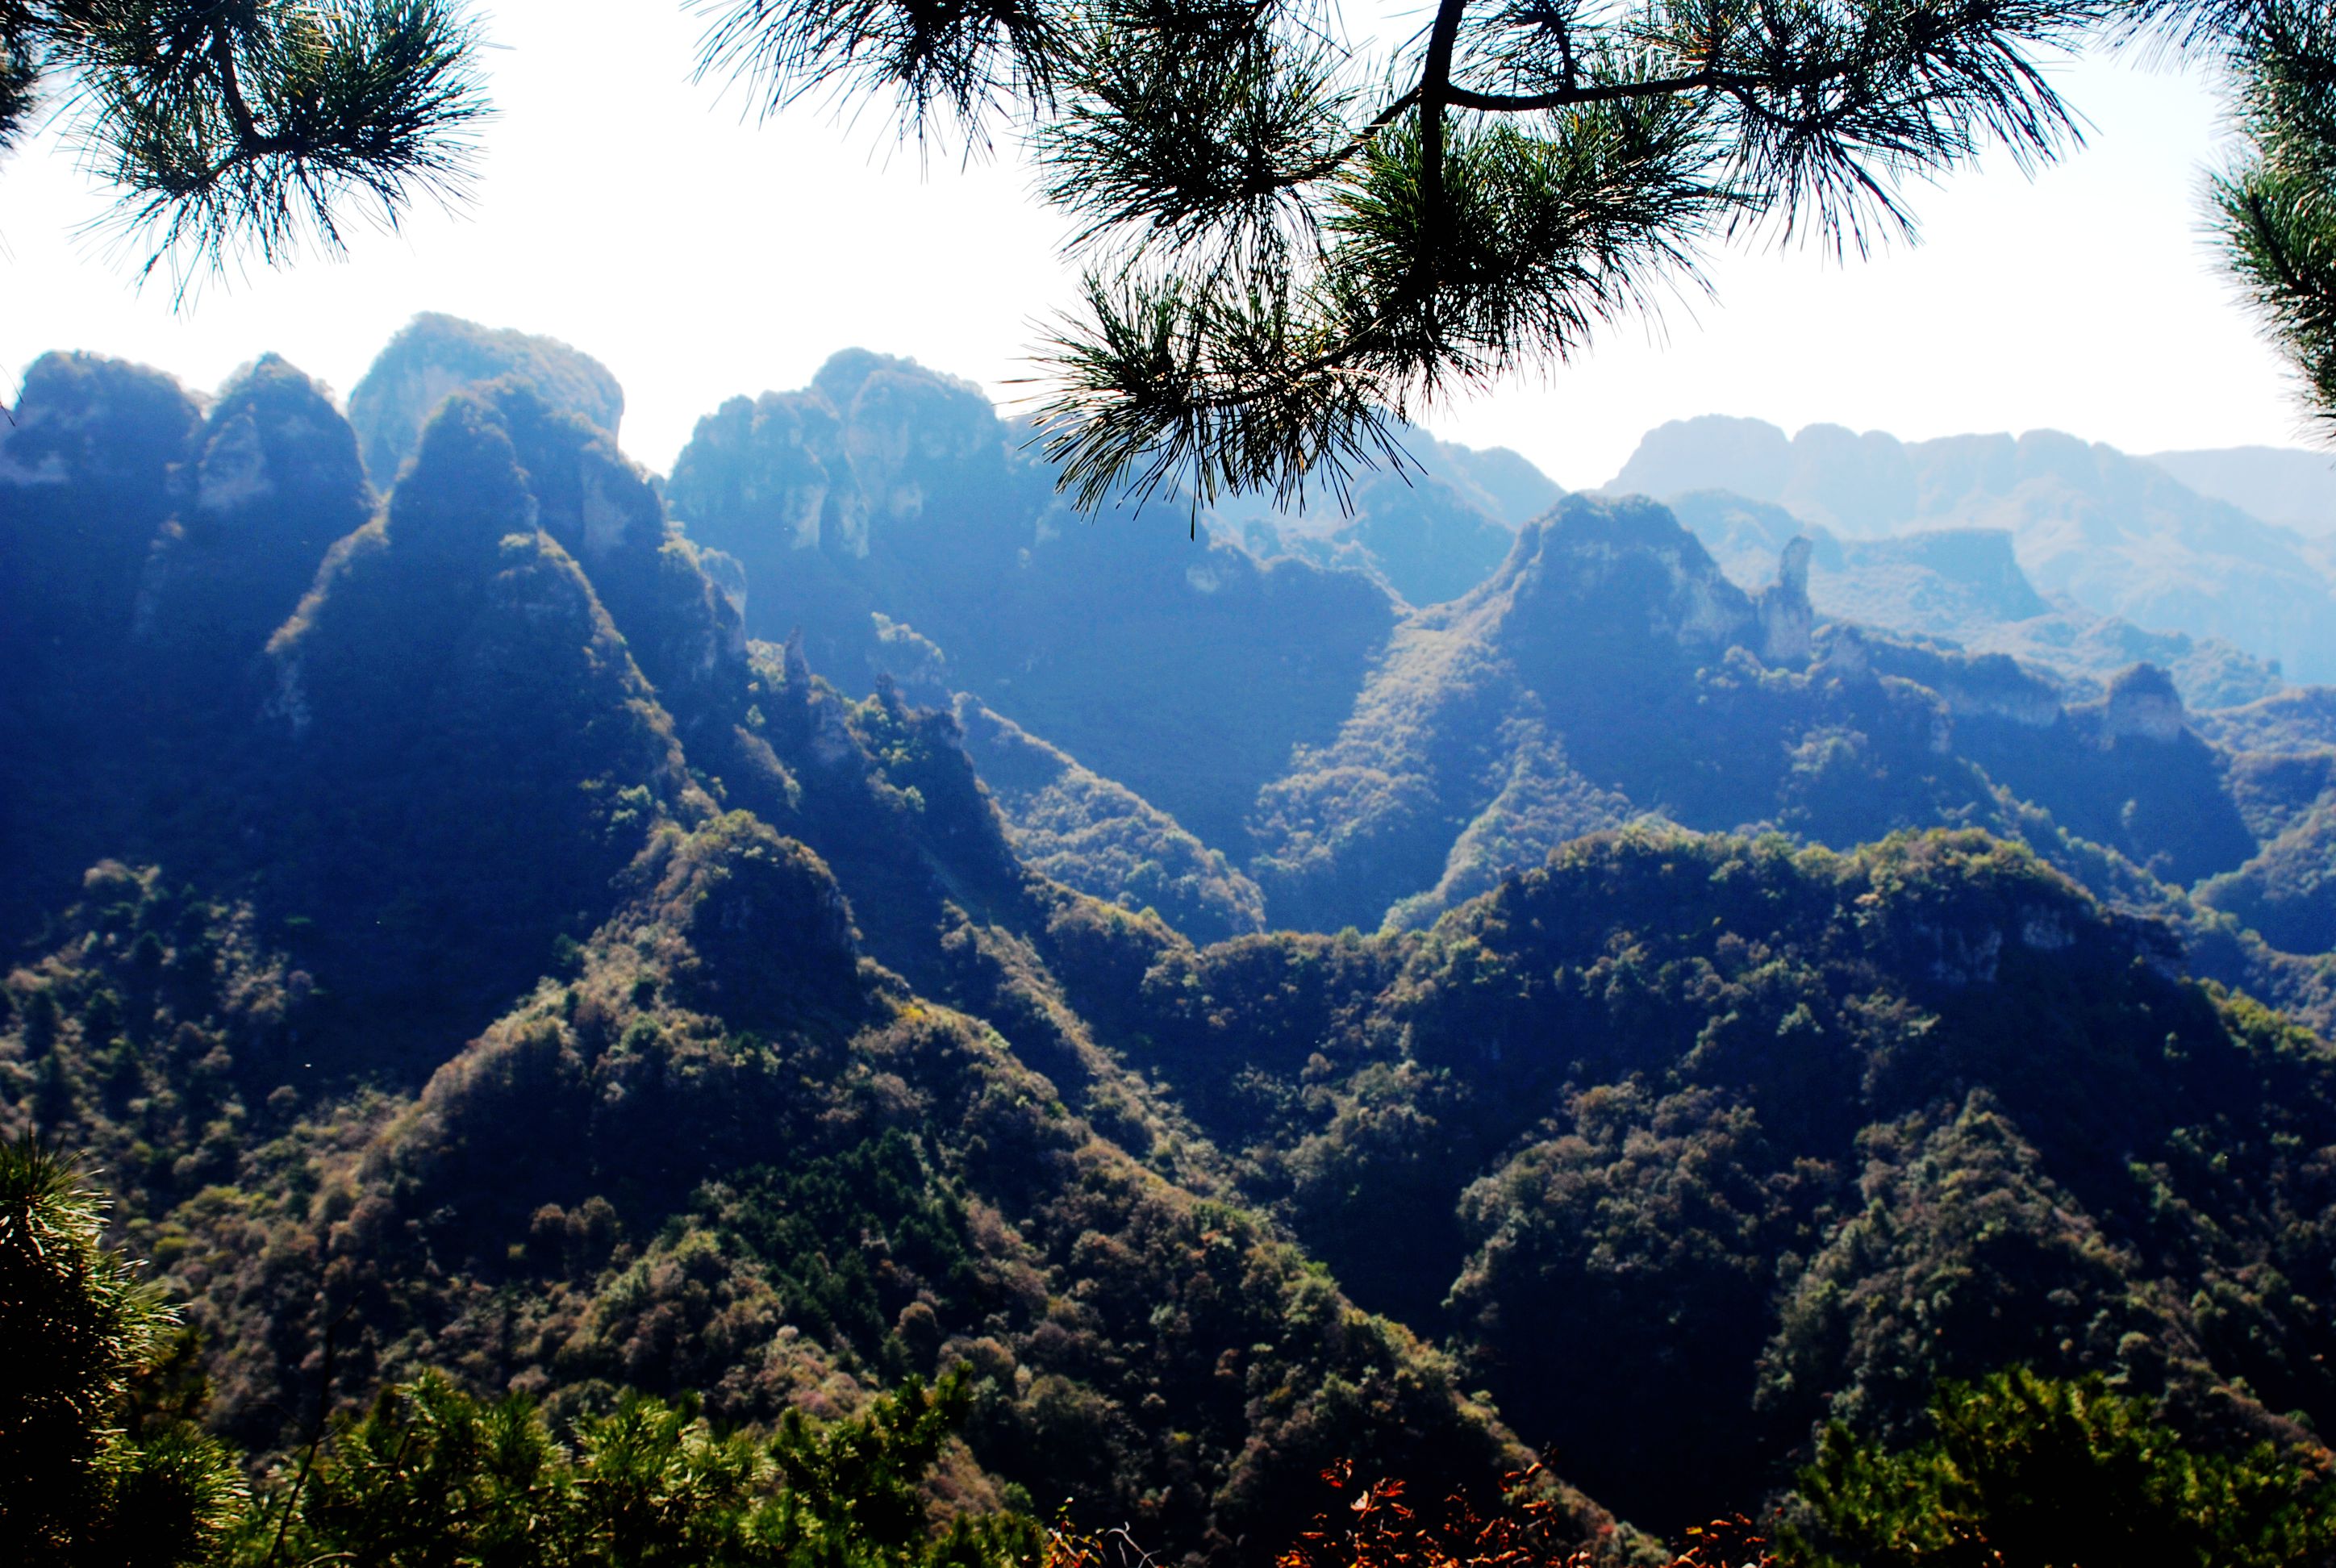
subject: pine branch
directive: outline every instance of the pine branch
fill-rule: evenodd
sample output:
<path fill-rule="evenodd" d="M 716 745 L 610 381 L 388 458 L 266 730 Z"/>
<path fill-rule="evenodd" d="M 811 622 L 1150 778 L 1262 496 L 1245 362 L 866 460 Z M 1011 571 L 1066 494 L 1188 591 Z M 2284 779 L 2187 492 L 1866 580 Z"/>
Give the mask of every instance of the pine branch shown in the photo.
<path fill-rule="evenodd" d="M 2325 427 L 2336 428 L 2336 22 L 2313 7 L 2267 6 L 2251 14 L 2236 66 L 2240 79 L 2240 127 L 2247 141 L 2244 156 L 2214 180 L 2210 190 L 2227 262 L 2267 330 L 2299 373 L 2312 415 Z"/>
<path fill-rule="evenodd" d="M 394 229 L 418 197 L 455 206 L 467 195 L 472 155 L 470 134 L 490 113 L 475 68 L 476 34 L 451 0 L 258 0 L 229 6 L 213 0 L 54 0 L 44 14 L 45 68 L 73 82 L 65 105 L 68 131 L 86 162 L 111 179 L 123 193 L 103 227 L 136 254 L 141 280 L 167 268 L 180 303 L 195 282 L 249 256 L 274 266 L 311 245 L 331 255 L 345 250 L 350 221 L 362 218 Z"/>

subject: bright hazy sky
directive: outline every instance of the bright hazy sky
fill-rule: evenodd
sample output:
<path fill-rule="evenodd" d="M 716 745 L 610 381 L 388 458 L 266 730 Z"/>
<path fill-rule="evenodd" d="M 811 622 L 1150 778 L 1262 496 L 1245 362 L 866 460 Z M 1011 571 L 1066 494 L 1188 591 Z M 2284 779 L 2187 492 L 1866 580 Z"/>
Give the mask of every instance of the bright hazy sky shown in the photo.
<path fill-rule="evenodd" d="M 499 0 L 477 7 L 496 49 L 486 57 L 496 105 L 474 206 L 459 217 L 423 212 L 398 236 L 365 236 L 348 258 L 214 284 L 175 314 L 163 289 L 133 292 L 127 268 L 80 232 L 104 198 L 46 141 L 0 164 L 0 363 L 18 368 L 49 347 L 87 348 L 154 364 L 204 389 L 271 348 L 345 393 L 394 328 L 417 311 L 436 310 L 565 338 L 607 362 L 626 385 L 625 447 L 653 469 L 667 468 L 697 418 L 733 394 L 800 386 L 834 349 L 864 345 L 978 381 L 1010 402 L 1034 326 L 1071 298 L 1058 219 L 1029 198 L 1030 173 L 1009 160 L 962 170 L 951 161 L 923 172 L 873 114 L 853 127 L 813 106 L 757 127 L 731 98 L 688 82 L 698 24 L 673 0 Z M 2200 80 L 2088 61 L 2066 72 L 2069 96 L 2094 125 L 2088 149 L 2030 182 L 2001 158 L 1918 198 L 1924 243 L 1840 265 L 1809 252 L 1729 254 L 1715 268 L 1719 297 L 1672 306 L 1659 326 L 1628 324 L 1551 382 L 1523 382 L 1430 414 L 1428 425 L 1452 440 L 1516 447 L 1570 488 L 1602 483 L 1652 424 L 1708 412 L 1759 415 L 1792 430 L 1820 421 L 1914 437 L 2052 426 L 2136 452 L 2249 443 L 2299 445 L 2303 431 L 2285 374 L 2234 304 L 2199 229 L 2197 189 L 2220 132 L 2212 96 Z"/>

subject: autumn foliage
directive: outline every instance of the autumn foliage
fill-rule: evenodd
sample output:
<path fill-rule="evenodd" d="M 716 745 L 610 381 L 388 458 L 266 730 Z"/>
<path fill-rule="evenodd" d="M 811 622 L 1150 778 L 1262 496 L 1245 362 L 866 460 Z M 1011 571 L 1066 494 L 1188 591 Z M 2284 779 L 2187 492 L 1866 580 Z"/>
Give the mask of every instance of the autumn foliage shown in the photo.
<path fill-rule="evenodd" d="M 1275 1559 L 1275 1568 L 1602 1568 L 1623 1559 L 1613 1542 L 1583 1542 L 1540 1464 L 1508 1476 L 1500 1500 L 1486 1511 L 1458 1491 L 1431 1507 L 1412 1505 L 1405 1479 L 1386 1476 L 1357 1486 L 1352 1462 L 1342 1461 L 1319 1474 L 1340 1500 L 1326 1507 Z M 1737 1515 L 1688 1528 L 1668 1559 L 1668 1568 L 1770 1568 L 1775 1562 L 1750 1519 Z M 1090 1535 L 1059 1524 L 1050 1536 L 1045 1568 L 1144 1568 L 1151 1561 L 1124 1529 Z"/>

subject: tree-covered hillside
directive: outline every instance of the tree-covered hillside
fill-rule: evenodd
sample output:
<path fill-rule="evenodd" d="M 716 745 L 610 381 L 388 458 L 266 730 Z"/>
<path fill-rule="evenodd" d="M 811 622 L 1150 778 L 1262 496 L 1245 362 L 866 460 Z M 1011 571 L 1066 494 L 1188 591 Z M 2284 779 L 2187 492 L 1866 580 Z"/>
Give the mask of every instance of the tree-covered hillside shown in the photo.
<path fill-rule="evenodd" d="M 1194 1565 L 1321 1550 L 1319 1473 L 1346 1464 L 1490 1511 L 1537 1449 L 1535 1562 L 1622 1561 L 1692 1521 L 1780 1504 L 1811 1543 L 1883 1528 L 1882 1493 L 1933 1485 L 1935 1410 L 1970 1407 L 1990 1443 L 2058 1400 L 2089 1401 L 2084 1466 L 2163 1430 L 2192 1477 L 2312 1475 L 2336 1399 L 2321 1287 L 2336 1263 L 2336 1057 L 2300 1020 L 2336 1018 L 2314 864 L 2331 778 L 2324 747 L 2209 743 L 2163 673 L 2132 670 L 2084 703 L 2015 663 L 1815 623 L 1799 571 L 1747 595 L 1660 506 L 1572 496 L 1523 528 L 1494 579 L 1456 601 L 1407 612 L 1368 579 L 1197 540 L 1114 556 L 1109 529 L 1052 537 L 986 511 L 1021 461 L 948 383 L 894 363 L 842 360 L 814 394 L 725 410 L 671 489 L 735 501 L 718 552 L 592 422 L 512 372 L 450 390 L 378 498 L 353 430 L 313 382 L 263 360 L 208 404 L 136 366 L 53 355 L 0 435 L 1 694 L 28 742 L 5 755 L 0 1137 L 34 1130 L 91 1154 L 118 1201 L 112 1236 L 151 1263 L 193 1332 L 137 1393 L 251 1454 L 263 1498 L 322 1453 L 298 1537 L 324 1553 L 415 1431 L 498 1432 L 572 1501 L 612 1420 L 650 1421 L 673 1464 L 771 1466 L 900 1418 L 939 1378 L 960 1424 L 918 1450 L 919 1506 L 1017 1541 L 1056 1505 Z M 1221 802 L 1271 736 L 1253 878 L 1166 794 Z M 812 458 L 896 510 L 819 512 L 809 546 L 755 521 Z M 963 677 L 967 669 L 1146 764 L 1145 788 Z M 764 589 L 829 617 L 779 642 L 751 637 Z M 1322 616 L 1354 638 L 1275 689 Z M 1170 563 L 1217 585 L 1130 613 Z M 1090 644 L 1028 620 L 1090 592 Z M 1157 727 L 1147 705 L 1192 657 L 1192 682 Z"/>
<path fill-rule="evenodd" d="M 2023 851 L 1977 833 L 1897 837 L 1852 855 L 1648 829 L 1582 840 L 1418 935 L 1369 939 L 1283 936 L 1160 955 L 1145 977 L 1143 1065 L 1161 1073 L 1233 1160 L 1241 1189 L 1281 1215 L 1364 1302 L 1442 1330 L 1522 1435 L 1628 1516 L 1669 1528 L 1783 1483 L 1815 1420 L 1872 1435 L 1914 1431 L 1932 1388 L 2010 1363 L 2107 1374 L 2194 1428 L 2291 1439 L 2327 1420 L 2335 1394 L 2320 1281 L 2336 1259 L 2326 1158 L 2336 1132 L 2336 1060 L 2324 1043 L 2257 1006 L 2186 979 L 2165 931 L 2114 915 Z"/>

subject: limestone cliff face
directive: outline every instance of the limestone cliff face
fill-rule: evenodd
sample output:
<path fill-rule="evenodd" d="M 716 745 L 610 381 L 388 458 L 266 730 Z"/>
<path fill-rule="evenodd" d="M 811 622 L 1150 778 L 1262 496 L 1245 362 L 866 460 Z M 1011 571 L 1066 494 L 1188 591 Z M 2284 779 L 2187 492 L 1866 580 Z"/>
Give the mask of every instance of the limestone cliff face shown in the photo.
<path fill-rule="evenodd" d="M 109 483 L 149 492 L 161 484 L 169 466 L 181 459 L 201 414 L 196 402 L 174 379 L 159 371 L 96 355 L 77 352 L 44 354 L 27 371 L 19 400 L 0 434 L 0 485 L 19 493 L 29 488 L 70 484 L 89 487 Z"/>
<path fill-rule="evenodd" d="M 819 549 L 825 545 L 864 555 L 867 510 L 844 458 L 842 417 L 818 393 L 765 393 L 758 398 L 735 397 L 698 423 L 690 443 L 678 458 L 667 488 L 668 500 L 696 539 L 720 546 L 746 563 L 750 577 L 764 575 L 755 569 L 784 559 L 774 551 Z"/>
<path fill-rule="evenodd" d="M 386 488 L 414 449 L 421 432 L 441 404 L 456 391 L 510 376 L 528 384 L 550 406 L 575 414 L 613 439 L 618 432 L 624 406 L 623 391 L 612 374 L 595 359 L 555 339 L 485 327 L 445 315 L 423 314 L 398 333 L 350 394 L 347 413 L 360 437 L 365 469 L 375 483 Z"/>
<path fill-rule="evenodd" d="M 1055 494 L 1053 469 L 1031 453 L 1028 431 L 1000 421 L 978 388 L 907 361 L 853 349 L 834 356 L 805 389 L 732 399 L 701 422 L 666 485 L 671 513 L 692 543 L 735 558 L 743 570 L 747 635 L 776 643 L 799 631 L 810 665 L 851 692 L 869 690 L 881 672 L 907 679 L 927 644 L 947 653 L 949 681 L 1165 810 L 1211 845 L 1238 845 L 1255 791 L 1286 766 L 1292 745 L 1328 741 L 1395 620 L 1397 605 L 1384 588 L 1363 575 L 1294 560 L 1262 561 L 1187 515 L 1180 500 L 1079 515 Z"/>
<path fill-rule="evenodd" d="M 1966 654 L 1950 647 L 1894 638 L 1837 623 L 1829 625 L 1817 638 L 1828 667 L 1916 683 L 1937 694 L 1953 719 L 1980 725 L 2000 724 L 2029 731 L 2049 731 L 2063 724 L 2066 715 L 2061 690 L 2044 676 L 2003 654 Z"/>
<path fill-rule="evenodd" d="M 128 628 L 148 548 L 172 508 L 171 472 L 187 460 L 201 419 L 197 404 L 174 380 L 156 371 L 92 355 L 50 353 L 32 365 L 12 418 L 0 424 L 0 642 L 44 640 L 71 629 L 83 645 L 92 630 L 113 637 Z"/>
<path fill-rule="evenodd" d="M 1006 467 L 1000 428 L 987 398 L 972 385 L 864 350 L 848 350 L 831 358 L 813 380 L 813 389 L 840 414 L 842 451 L 863 518 L 877 516 L 904 521 L 919 518 L 939 487 L 994 484 Z"/>
<path fill-rule="evenodd" d="M 198 404 L 175 381 L 161 373 L 95 355 L 51 354 L 30 366 L 17 405 L 0 418 L 0 928 L 66 897 L 87 864 L 126 842 L 112 813 L 130 801 L 143 688 L 129 670 L 130 635 L 149 549 L 172 507 L 171 473 L 187 461 L 200 419 Z"/>
<path fill-rule="evenodd" d="M 879 526 L 916 522 L 929 511 L 962 516 L 968 504 L 1024 502 L 1024 495 L 1000 496 L 1007 476 L 1006 434 L 979 389 L 906 361 L 856 349 L 834 355 L 803 391 L 733 398 L 702 422 L 674 468 L 667 497 L 695 539 L 724 549 L 745 562 L 749 579 L 783 576 L 788 550 L 814 550 L 849 561 L 867 559 Z"/>
<path fill-rule="evenodd" d="M 1482 587 L 1449 608 L 1452 623 L 1498 624 L 1500 640 L 1522 658 L 1570 657 L 1585 647 L 1634 647 L 1648 657 L 1694 660 L 1737 647 L 1757 649 L 1764 640 L 1763 614 L 1754 600 L 1726 576 L 1701 544 L 1667 509 L 1639 497 L 1612 501 L 1576 494 L 1563 499 L 1547 516 L 1523 528 L 1508 560 Z M 1780 584 L 1776 597 L 1779 628 L 1791 618 L 1789 585 Z"/>
<path fill-rule="evenodd" d="M 134 632 L 151 657 L 169 677 L 221 679 L 258 656 L 270 633 L 294 610 L 331 545 L 365 522 L 375 501 L 361 465 L 355 435 L 322 387 L 272 354 L 237 375 L 208 411 L 191 461 L 178 475 L 176 513 L 154 539 L 141 579 Z"/>
<path fill-rule="evenodd" d="M 2185 732 L 2187 716 L 2180 696 L 2167 672 L 2147 664 L 2138 664 L 2119 675 L 2111 684 L 2100 710 L 2100 731 L 2106 741 L 2131 737 L 2164 743 L 2175 740 Z"/>
<path fill-rule="evenodd" d="M 1790 541 L 1781 554 L 1777 580 L 1757 597 L 1756 604 L 1760 628 L 1759 653 L 1764 662 L 1774 667 L 1804 665 L 1811 657 L 1815 615 L 1808 595 L 1808 575 L 1814 547 L 1811 541 L 1803 536 Z"/>

